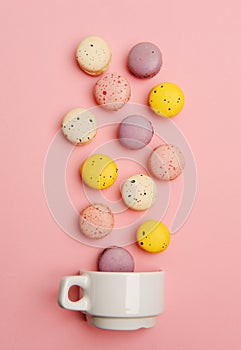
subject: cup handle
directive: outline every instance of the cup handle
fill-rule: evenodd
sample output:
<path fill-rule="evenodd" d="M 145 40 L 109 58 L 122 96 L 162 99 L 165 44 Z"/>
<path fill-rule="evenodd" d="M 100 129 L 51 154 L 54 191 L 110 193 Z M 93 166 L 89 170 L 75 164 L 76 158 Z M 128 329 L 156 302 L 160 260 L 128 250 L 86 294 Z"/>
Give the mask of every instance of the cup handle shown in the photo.
<path fill-rule="evenodd" d="M 58 304 L 62 307 L 66 309 L 72 310 L 83 311 L 88 311 L 89 309 L 89 301 L 87 296 L 83 296 L 80 300 L 76 301 L 71 301 L 68 296 L 69 289 L 73 286 L 78 286 L 84 289 L 84 291 L 87 287 L 88 283 L 88 277 L 83 275 L 81 276 L 67 276 L 62 278 L 59 289 L 58 298 Z"/>

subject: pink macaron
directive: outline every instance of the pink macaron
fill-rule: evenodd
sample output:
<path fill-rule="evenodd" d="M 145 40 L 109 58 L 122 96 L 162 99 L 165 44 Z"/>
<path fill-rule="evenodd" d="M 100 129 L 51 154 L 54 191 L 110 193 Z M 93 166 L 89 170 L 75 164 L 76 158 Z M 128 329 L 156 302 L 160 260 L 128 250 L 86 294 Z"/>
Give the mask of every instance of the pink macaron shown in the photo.
<path fill-rule="evenodd" d="M 83 209 L 80 215 L 79 223 L 81 232 L 87 237 L 93 239 L 99 239 L 104 237 L 109 234 L 112 230 L 114 225 L 114 216 L 110 208 L 102 204 L 92 204 Z"/>
<path fill-rule="evenodd" d="M 133 272 L 134 270 L 135 265 L 134 260 L 132 256 L 126 249 L 119 247 L 110 247 L 103 250 L 98 259 L 98 270 L 100 271 L 111 272 Z"/>
<path fill-rule="evenodd" d="M 130 149 L 134 149 L 138 150 L 146 146 L 151 140 L 154 132 L 152 124 L 148 119 L 142 116 L 138 115 L 132 115 L 127 117 L 120 123 L 119 130 L 119 139 L 122 145 Z"/>
<path fill-rule="evenodd" d="M 155 44 L 148 42 L 142 42 L 135 45 L 130 51 L 128 55 L 128 68 L 132 74 L 139 78 L 150 78 L 156 75 L 160 71 L 162 64 L 162 55 L 160 50 Z"/>
<path fill-rule="evenodd" d="M 130 86 L 128 82 L 123 76 L 113 73 L 108 73 L 101 77 L 97 82 L 94 89 L 94 96 L 97 103 L 103 107 L 110 110 L 117 110 L 121 108 L 128 102 L 130 98 L 131 92 Z"/>
<path fill-rule="evenodd" d="M 185 166 L 185 160 L 183 155 L 181 151 L 177 146 L 169 144 L 163 144 L 154 149 L 150 156 L 148 160 L 148 165 L 149 169 L 153 176 L 161 180 L 167 181 L 172 180 L 178 177 L 182 172 Z"/>

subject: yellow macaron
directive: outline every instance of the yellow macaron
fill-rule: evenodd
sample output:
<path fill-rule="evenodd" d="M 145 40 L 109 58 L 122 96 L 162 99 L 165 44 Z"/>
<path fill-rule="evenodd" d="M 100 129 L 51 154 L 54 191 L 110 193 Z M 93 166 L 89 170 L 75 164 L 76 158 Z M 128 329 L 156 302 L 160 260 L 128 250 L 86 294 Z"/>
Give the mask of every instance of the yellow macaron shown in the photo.
<path fill-rule="evenodd" d="M 184 95 L 182 91 L 176 84 L 169 82 L 164 82 L 154 87 L 151 91 L 149 95 L 149 104 L 152 110 L 158 115 L 169 118 L 173 117 L 179 113 L 182 109 L 184 105 Z"/>
<path fill-rule="evenodd" d="M 139 246 L 146 251 L 150 253 L 159 253 L 165 250 L 168 246 L 170 242 L 170 233 L 167 227 L 161 222 L 154 220 L 148 220 L 146 221 L 140 225 L 137 231 L 137 241 Z"/>
<path fill-rule="evenodd" d="M 90 187 L 97 189 L 102 190 L 109 187 L 116 181 L 118 173 L 118 169 L 115 162 L 110 157 L 103 154 L 96 154 L 87 158 L 82 165 L 80 169 L 80 173 L 84 182 Z"/>

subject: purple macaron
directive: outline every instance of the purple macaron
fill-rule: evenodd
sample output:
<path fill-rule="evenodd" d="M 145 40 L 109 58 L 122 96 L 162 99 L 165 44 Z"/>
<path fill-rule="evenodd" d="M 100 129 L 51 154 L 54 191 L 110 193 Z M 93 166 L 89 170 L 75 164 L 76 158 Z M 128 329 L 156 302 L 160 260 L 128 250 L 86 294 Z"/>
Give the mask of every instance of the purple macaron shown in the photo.
<path fill-rule="evenodd" d="M 142 42 L 135 45 L 130 51 L 128 55 L 128 67 L 132 74 L 139 78 L 150 78 L 156 75 L 160 71 L 162 64 L 162 55 L 160 50 L 157 46 L 152 43 L 148 42 Z"/>
<path fill-rule="evenodd" d="M 142 116 L 138 115 L 131 115 L 122 120 L 119 127 L 119 132 L 118 136 L 120 141 L 122 145 L 130 149 L 136 149 L 134 150 L 140 149 L 146 146 L 151 140 L 154 133 L 152 123 L 146 118 Z"/>
<path fill-rule="evenodd" d="M 98 269 L 99 271 L 108 272 L 133 272 L 134 270 L 134 264 L 135 266 L 134 260 L 132 256 L 126 249 L 119 247 L 110 247 L 103 250 L 98 259 Z"/>

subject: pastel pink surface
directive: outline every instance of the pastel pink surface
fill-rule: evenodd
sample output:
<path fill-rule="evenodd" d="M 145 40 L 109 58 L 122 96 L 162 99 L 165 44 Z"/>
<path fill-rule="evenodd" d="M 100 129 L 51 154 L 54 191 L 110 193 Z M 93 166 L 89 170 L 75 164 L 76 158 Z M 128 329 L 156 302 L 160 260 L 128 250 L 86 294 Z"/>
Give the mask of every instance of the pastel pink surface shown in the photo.
<path fill-rule="evenodd" d="M 240 349 L 240 296 L 241 292 L 240 257 L 241 236 L 240 231 L 241 167 L 236 155 L 241 146 L 239 109 L 240 75 L 240 0 L 231 0 L 228 4 L 217 0 L 196 2 L 190 0 L 162 2 L 155 0 L 151 3 L 153 10 L 149 17 L 150 1 L 122 0 L 116 17 L 116 3 L 109 0 L 103 1 L 99 10 L 99 1 L 84 3 L 78 0 L 58 1 L 40 2 L 11 0 L 0 3 L 1 23 L 0 39 L 1 43 L 1 151 L 1 226 L 2 230 L 0 254 L 1 271 L 1 346 L 3 350 L 81 349 L 109 349 L 122 350 L 128 348 L 135 350 L 146 349 L 173 350 Z M 156 328 L 134 332 L 119 332 L 103 331 L 89 327 L 78 313 L 62 310 L 57 304 L 58 285 L 62 276 L 78 273 L 78 269 L 95 270 L 99 249 L 80 244 L 65 234 L 54 221 L 46 204 L 43 188 L 43 170 L 46 153 L 55 133 L 59 130 L 61 117 L 72 108 L 80 106 L 94 106 L 93 87 L 98 78 L 90 77 L 81 72 L 74 60 L 76 48 L 81 38 L 92 34 L 104 37 L 110 43 L 113 57 L 110 69 L 124 75 L 133 87 L 131 101 L 146 105 L 147 92 L 161 81 L 173 81 L 184 89 L 186 100 L 185 108 L 174 120 L 190 144 L 196 159 L 198 175 L 198 191 L 195 205 L 188 220 L 179 232 L 173 236 L 168 250 L 154 257 L 144 253 L 134 244 L 128 247 L 138 270 L 166 270 L 165 313 L 158 318 Z M 152 79 L 141 81 L 127 72 L 125 61 L 129 48 L 139 41 L 151 41 L 156 43 L 164 54 L 162 71 Z M 176 194 L 178 181 L 172 184 Z M 77 170 L 77 162 L 71 166 Z M 219 164 L 225 164 L 220 171 Z"/>

